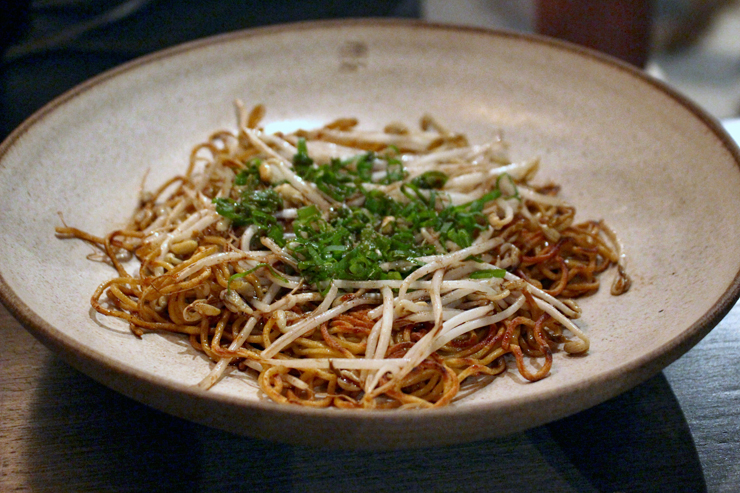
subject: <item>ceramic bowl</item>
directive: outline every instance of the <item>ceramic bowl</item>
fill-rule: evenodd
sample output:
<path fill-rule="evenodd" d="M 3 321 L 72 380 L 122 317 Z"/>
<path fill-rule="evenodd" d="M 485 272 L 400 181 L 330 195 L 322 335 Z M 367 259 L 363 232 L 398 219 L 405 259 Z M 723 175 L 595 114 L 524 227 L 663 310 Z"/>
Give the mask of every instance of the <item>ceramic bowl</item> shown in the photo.
<path fill-rule="evenodd" d="M 0 146 L 0 292 L 3 301 L 29 331 L 76 368 L 125 395 L 178 416 L 245 435 L 295 443 L 335 447 L 384 448 L 428 446 L 481 439 L 518 431 L 572 414 L 613 397 L 660 371 L 706 335 L 738 299 L 740 262 L 740 152 L 719 124 L 693 103 L 660 82 L 620 62 L 571 45 L 527 35 L 412 22 L 371 20 L 309 23 L 250 30 L 199 41 L 144 57 L 97 77 L 56 99 L 30 118 Z M 182 338 L 153 333 L 137 340 L 123 324 L 93 315 L 88 300 L 97 286 L 114 274 L 110 266 L 87 259 L 92 249 L 82 242 L 56 239 L 54 229 L 62 221 L 99 236 L 125 223 L 133 210 L 143 177 L 151 188 L 185 169 L 190 149 L 217 129 L 236 129 L 233 103 L 238 97 L 248 105 L 263 103 L 267 109 L 266 123 L 273 127 L 316 126 L 344 116 L 357 116 L 364 128 L 378 128 L 393 120 L 413 125 L 427 112 L 479 143 L 502 133 L 515 160 L 541 157 L 539 181 L 560 183 L 563 197 L 577 207 L 579 219 L 606 219 L 625 245 L 633 288 L 619 298 L 609 295 L 610 271 L 599 294 L 582 300 L 583 316 L 579 322 L 593 342 L 585 357 L 556 356 L 551 376 L 536 383 L 525 383 L 512 372 L 447 407 L 429 411 L 398 410 L 366 412 L 312 409 L 275 404 L 261 397 L 249 376 L 235 370 L 208 392 L 194 387 L 212 365 Z"/>

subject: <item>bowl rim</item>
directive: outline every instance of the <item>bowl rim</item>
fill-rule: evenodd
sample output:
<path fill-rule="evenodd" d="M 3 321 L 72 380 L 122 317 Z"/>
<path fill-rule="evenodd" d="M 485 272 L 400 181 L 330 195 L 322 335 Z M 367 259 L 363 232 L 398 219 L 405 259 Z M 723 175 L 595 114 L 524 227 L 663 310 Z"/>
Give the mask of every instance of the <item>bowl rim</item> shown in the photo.
<path fill-rule="evenodd" d="M 591 59 L 612 69 L 623 71 L 674 100 L 704 124 L 732 157 L 740 171 L 740 149 L 718 121 L 695 103 L 665 83 L 620 60 L 574 44 L 534 34 L 406 19 L 373 19 L 310 21 L 253 28 L 221 34 L 184 43 L 137 58 L 97 75 L 56 97 L 31 115 L 0 144 L 0 169 L 4 168 L 4 158 L 17 142 L 39 122 L 74 99 L 109 80 L 146 65 L 184 53 L 223 43 L 247 42 L 251 39 L 304 30 L 330 30 L 358 28 L 425 30 L 509 38 L 524 43 L 549 46 Z M 241 409 L 245 412 L 264 412 L 289 418 L 326 418 L 327 410 L 277 404 L 260 400 L 246 401 L 235 396 L 215 394 L 122 365 L 107 356 L 76 342 L 59 329 L 46 322 L 19 297 L 4 278 L 0 262 L 0 300 L 17 320 L 34 336 L 73 366 L 115 390 L 147 404 L 194 421 L 209 422 L 208 419 L 190 416 L 166 405 L 159 405 L 151 397 L 151 392 L 161 392 L 214 405 Z M 567 385 L 561 388 L 494 405 L 485 402 L 459 407 L 454 405 L 425 411 L 423 416 L 431 422 L 441 423 L 451 417 L 469 417 L 505 413 L 541 402 L 554 402 L 558 395 L 576 393 L 586 397 L 589 407 L 609 399 L 651 377 L 700 341 L 728 313 L 740 296 L 740 272 L 738 272 L 723 294 L 705 313 L 678 336 L 636 359 L 616 366 L 597 376 Z M 420 419 L 419 413 L 403 410 L 379 410 L 373 411 L 331 410 L 331 420 L 345 423 L 378 420 L 409 424 Z M 530 425 L 540 425 L 587 408 L 579 406 Z M 603 387 L 604 382 L 618 382 L 610 391 L 593 391 Z M 145 385 L 140 393 L 132 392 L 127 386 L 133 383 Z M 271 435 L 263 437 L 287 441 L 292 440 Z"/>

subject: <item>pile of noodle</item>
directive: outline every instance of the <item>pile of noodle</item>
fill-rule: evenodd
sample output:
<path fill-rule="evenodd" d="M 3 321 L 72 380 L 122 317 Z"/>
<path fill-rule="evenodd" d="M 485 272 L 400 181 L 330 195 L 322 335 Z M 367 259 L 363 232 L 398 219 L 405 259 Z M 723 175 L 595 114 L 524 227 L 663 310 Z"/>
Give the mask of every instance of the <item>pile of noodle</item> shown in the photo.
<path fill-rule="evenodd" d="M 95 290 L 91 304 L 99 313 L 125 320 L 138 338 L 149 331 L 171 331 L 188 337 L 192 346 L 213 361 L 213 369 L 199 384 L 204 390 L 216 384 L 230 365 L 255 374 L 261 390 L 272 401 L 318 407 L 359 408 L 420 408 L 444 406 L 454 400 L 462 387 L 474 387 L 513 366 L 528 381 L 538 381 L 550 373 L 554 352 L 585 353 L 590 341 L 573 321 L 581 315 L 573 298 L 594 293 L 599 287 L 598 275 L 614 264 L 618 268 L 612 294 L 620 294 L 629 288 L 621 248 L 614 232 L 602 222 L 574 223 L 575 209 L 556 197 L 557 186 L 529 186 L 538 165 L 537 160 L 511 164 L 501 141 L 472 146 L 463 135 L 453 134 L 427 116 L 418 131 L 392 124 L 381 132 L 358 131 L 355 119 L 341 119 L 317 130 L 268 135 L 259 127 L 264 111 L 260 105 L 247 114 L 239 104 L 239 132 L 218 131 L 192 151 L 189 168 L 151 193 L 142 191 L 140 205 L 128 226 L 99 238 L 70 227 L 57 228 L 58 235 L 81 238 L 100 247 L 118 274 Z M 309 155 L 318 163 L 371 151 L 394 150 L 403 163 L 407 182 L 429 170 L 438 170 L 450 177 L 439 193 L 452 205 L 475 200 L 498 184 L 512 192 L 488 203 L 483 213 L 488 221 L 469 247 L 460 248 L 454 243 L 441 244 L 437 232 L 423 229 L 417 241 L 435 246 L 436 254 L 414 259 L 417 268 L 400 280 L 335 280 L 320 287 L 302 278 L 296 267 L 299 261 L 254 226 L 236 226 L 215 211 L 214 197 L 239 197 L 234 178 L 250 159 L 260 158 L 260 179 L 284 198 L 284 208 L 275 214 L 289 238 L 296 209 L 313 203 L 325 215 L 341 205 L 292 171 L 299 137 L 306 140 Z M 473 271 L 506 269 L 504 277 L 470 278 Z M 402 200 L 398 182 L 374 187 Z M 129 273 L 121 262 L 132 254 L 140 263 L 138 270 Z M 383 176 L 383 168 L 373 170 L 374 175 Z"/>

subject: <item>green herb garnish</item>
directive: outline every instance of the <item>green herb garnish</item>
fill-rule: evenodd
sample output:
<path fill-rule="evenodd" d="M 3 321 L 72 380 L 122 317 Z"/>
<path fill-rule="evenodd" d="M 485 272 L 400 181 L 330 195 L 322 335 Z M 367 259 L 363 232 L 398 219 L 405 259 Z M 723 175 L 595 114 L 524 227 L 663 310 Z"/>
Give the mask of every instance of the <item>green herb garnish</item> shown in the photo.
<path fill-rule="evenodd" d="M 500 278 L 504 278 L 506 273 L 505 269 L 488 269 L 484 270 L 478 270 L 471 273 L 469 277 L 471 279 L 477 279 Z"/>
<path fill-rule="evenodd" d="M 284 282 L 287 282 L 287 279 L 278 272 L 270 265 L 266 263 L 260 263 L 253 268 L 246 271 L 234 274 L 229 277 L 227 283 L 228 289 L 231 289 L 231 283 L 236 280 L 247 276 L 255 272 L 261 268 L 267 268 L 274 277 Z"/>
<path fill-rule="evenodd" d="M 253 225 L 259 226 L 259 234 L 270 237 L 296 259 L 298 273 L 309 282 L 320 286 L 333 279 L 368 280 L 401 279 L 419 267 L 415 258 L 437 254 L 437 247 L 424 240 L 422 228 L 435 235 L 443 248 L 450 242 L 461 248 L 469 247 L 481 231 L 490 227 L 483 211 L 487 203 L 500 197 L 503 193 L 497 188 L 478 199 L 461 205 L 444 205 L 447 200 L 442 190 L 449 177 L 440 171 L 430 171 L 402 184 L 399 190 L 406 199 L 399 200 L 373 187 L 403 181 L 408 174 L 392 149 L 384 154 L 369 152 L 345 160 L 335 159 L 326 164 L 318 164 L 309 156 L 305 139 L 299 138 L 293 161 L 294 170 L 297 175 L 337 201 L 363 204 L 353 206 L 345 205 L 323 214 L 315 205 L 297 209 L 297 216 L 290 225 L 295 237 L 286 241 L 282 225 L 274 215 L 284 207 L 281 197 L 271 185 L 259 181 L 259 160 L 252 160 L 236 176 L 235 185 L 242 188 L 238 199 L 218 198 L 213 201 L 219 214 L 231 220 L 234 227 Z M 505 270 L 479 270 L 471 274 L 472 279 L 503 277 Z M 384 168 L 385 175 L 373 182 L 373 171 Z M 234 276 L 243 277 L 256 269 Z"/>
<path fill-rule="evenodd" d="M 448 176 L 444 173 L 439 171 L 428 171 L 414 178 L 411 182 L 412 183 L 421 189 L 442 189 L 448 180 Z"/>

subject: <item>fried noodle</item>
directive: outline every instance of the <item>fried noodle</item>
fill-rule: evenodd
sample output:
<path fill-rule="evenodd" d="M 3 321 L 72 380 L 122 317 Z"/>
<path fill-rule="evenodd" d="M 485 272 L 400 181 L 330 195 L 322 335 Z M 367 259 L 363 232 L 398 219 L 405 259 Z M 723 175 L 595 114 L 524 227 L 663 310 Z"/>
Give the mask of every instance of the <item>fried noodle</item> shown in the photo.
<path fill-rule="evenodd" d="M 99 247 L 118 274 L 96 289 L 90 302 L 97 312 L 126 321 L 137 338 L 152 330 L 180 333 L 215 364 L 199 385 L 205 390 L 216 384 L 230 365 L 256 375 L 262 393 L 274 402 L 316 407 L 381 409 L 440 407 L 453 401 L 463 388 L 482 386 L 507 369 L 507 358 L 526 380 L 534 382 L 550 374 L 554 352 L 586 353 L 590 340 L 573 321 L 582 314 L 574 299 L 599 290 L 599 275 L 614 264 L 618 267 L 611 294 L 619 295 L 629 288 L 624 254 L 615 233 L 601 221 L 574 222 L 576 209 L 557 197 L 557 185 L 531 186 L 539 160 L 511 163 L 501 139 L 478 146 L 425 116 L 418 131 L 396 123 L 379 132 L 359 130 L 356 119 L 340 119 L 316 130 L 269 134 L 260 127 L 265 108 L 258 106 L 248 113 L 238 101 L 238 132 L 219 131 L 193 149 L 186 172 L 169 180 L 153 192 L 141 191 L 140 204 L 128 226 L 99 238 L 67 226 L 57 228 L 58 236 L 79 238 Z M 125 269 L 127 256 L 140 262 L 134 273 Z"/>

